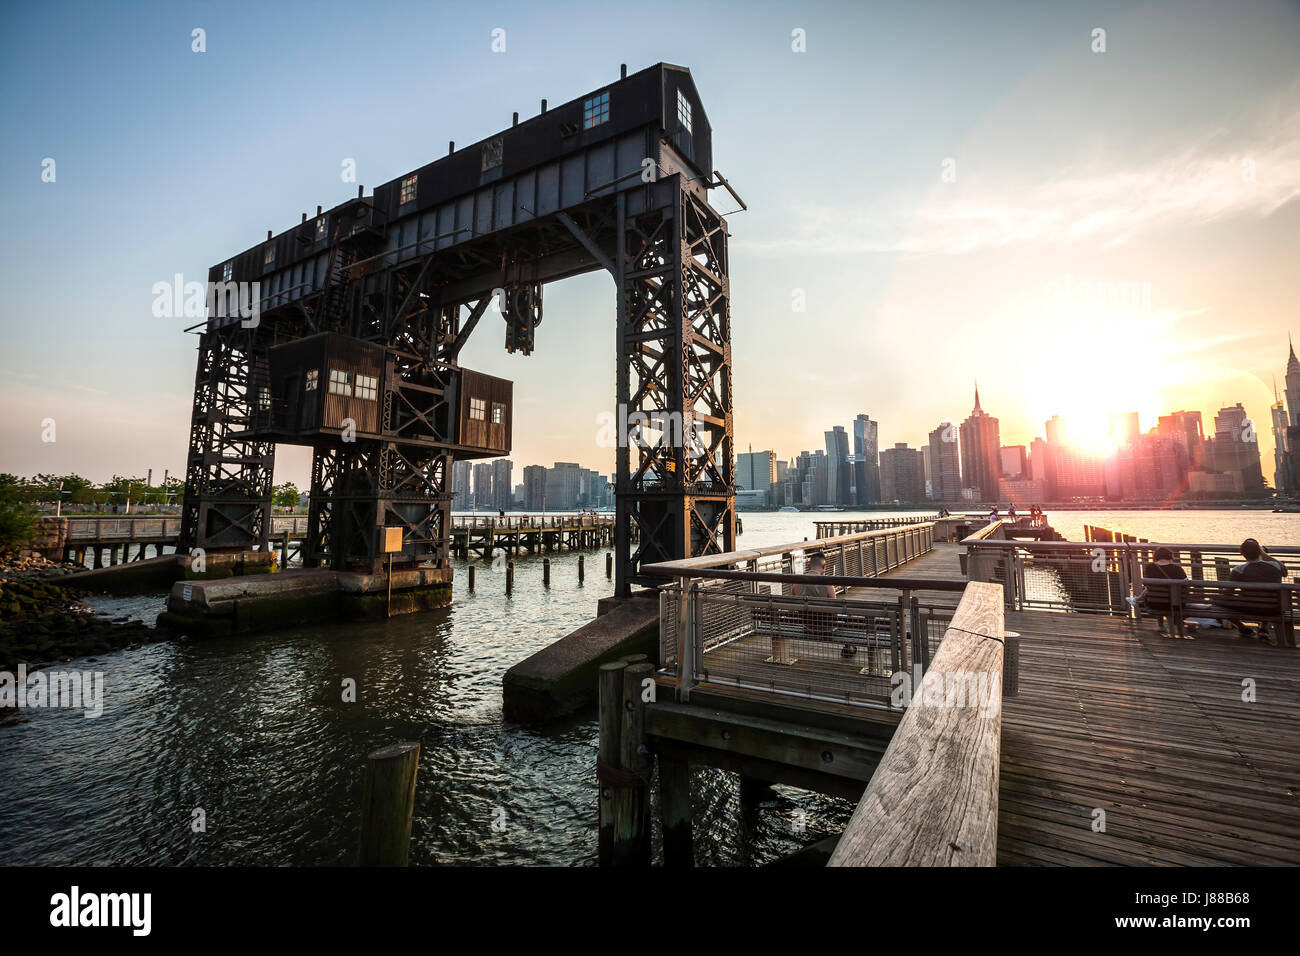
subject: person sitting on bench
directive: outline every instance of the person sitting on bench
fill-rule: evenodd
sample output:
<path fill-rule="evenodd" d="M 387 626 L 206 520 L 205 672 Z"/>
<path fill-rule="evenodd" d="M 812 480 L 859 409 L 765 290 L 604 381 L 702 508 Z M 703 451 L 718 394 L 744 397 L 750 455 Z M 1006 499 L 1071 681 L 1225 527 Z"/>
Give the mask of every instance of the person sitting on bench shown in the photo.
<path fill-rule="evenodd" d="M 1232 570 L 1228 581 L 1238 582 L 1279 584 L 1283 581 L 1284 573 L 1281 563 L 1268 554 L 1254 538 L 1248 538 L 1240 545 L 1240 553 L 1247 561 Z M 1240 614 L 1263 610 L 1272 595 L 1242 589 L 1238 589 L 1214 602 L 1222 608 Z M 1246 626 L 1241 620 L 1233 620 L 1234 625 L 1243 639 L 1259 637 L 1254 629 Z"/>
<path fill-rule="evenodd" d="M 1143 601 L 1144 609 L 1157 617 L 1157 633 L 1163 636 L 1169 636 L 1173 630 L 1172 622 L 1167 632 L 1165 623 L 1171 609 L 1171 585 L 1147 584 Z M 1153 562 L 1146 564 L 1143 570 L 1143 578 L 1162 578 L 1172 580 L 1186 580 L 1187 576 L 1181 566 L 1174 562 L 1172 551 L 1166 547 L 1160 547 L 1155 550 Z"/>

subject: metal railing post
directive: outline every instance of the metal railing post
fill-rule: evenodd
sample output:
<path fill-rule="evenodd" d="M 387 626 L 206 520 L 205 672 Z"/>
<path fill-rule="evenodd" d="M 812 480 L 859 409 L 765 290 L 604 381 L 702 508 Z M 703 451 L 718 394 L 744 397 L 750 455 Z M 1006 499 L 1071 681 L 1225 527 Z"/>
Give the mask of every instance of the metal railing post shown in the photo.
<path fill-rule="evenodd" d="M 680 579 L 682 588 L 682 597 L 679 615 L 679 698 L 684 702 L 689 700 L 691 689 L 695 682 L 698 632 L 698 581 L 692 581 L 688 586 L 685 579 Z"/>

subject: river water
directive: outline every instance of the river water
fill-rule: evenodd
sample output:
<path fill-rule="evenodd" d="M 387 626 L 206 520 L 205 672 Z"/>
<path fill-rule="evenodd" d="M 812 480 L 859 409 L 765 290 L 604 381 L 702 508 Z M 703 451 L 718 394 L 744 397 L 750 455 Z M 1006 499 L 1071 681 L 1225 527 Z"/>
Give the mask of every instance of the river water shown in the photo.
<path fill-rule="evenodd" d="M 514 597 L 504 595 L 504 571 L 479 563 L 475 591 L 467 591 L 465 562 L 456 562 L 454 606 L 444 610 L 383 621 L 344 623 L 232 638 L 176 641 L 85 659 L 67 667 L 105 673 L 104 715 L 90 720 L 77 711 L 23 710 L 21 721 L 0 727 L 0 864 L 143 864 L 346 865 L 355 856 L 362 766 L 366 752 L 398 739 L 419 739 L 422 745 L 411 853 L 413 865 L 594 864 L 596 854 L 595 715 L 563 721 L 538 732 L 504 723 L 501 714 L 501 676 L 508 667 L 593 617 L 597 600 L 613 592 L 601 556 L 588 558 L 585 585 L 577 584 L 577 554 L 552 554 L 552 587 L 543 588 L 541 558 L 518 560 Z M 736 779 L 727 773 L 699 770 L 695 780 L 697 862 L 715 865 L 749 865 L 769 861 L 843 828 L 852 804 L 781 786 L 755 816 L 740 814 Z M 1254 536 L 1266 545 L 1300 544 L 1300 516 L 1245 512 L 1053 512 L 1048 517 L 1070 540 L 1081 540 L 1084 523 L 1115 527 L 1151 539 L 1217 544 Z M 813 520 L 854 516 L 745 512 L 741 546 L 775 545 L 814 537 Z M 93 599 L 99 609 L 151 621 L 163 607 L 163 595 Z M 357 701 L 343 702 L 344 680 L 356 681 Z M 205 829 L 194 832 L 200 810 Z"/>

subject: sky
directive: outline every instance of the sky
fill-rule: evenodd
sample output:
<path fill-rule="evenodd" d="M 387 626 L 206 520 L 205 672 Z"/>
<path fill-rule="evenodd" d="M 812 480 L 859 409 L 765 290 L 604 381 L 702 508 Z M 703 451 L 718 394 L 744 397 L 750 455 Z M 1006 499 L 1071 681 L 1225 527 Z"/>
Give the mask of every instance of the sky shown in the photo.
<path fill-rule="evenodd" d="M 1293 3 L 476 3 L 47 3 L 5 3 L 0 39 L 0 191 L 10 227 L 0 234 L 0 472 L 77 472 L 93 479 L 184 470 L 196 352 L 191 319 L 154 317 L 152 286 L 177 274 L 203 282 L 210 265 L 356 193 L 339 171 L 350 158 L 368 190 L 445 153 L 447 140 L 468 144 L 537 112 L 540 98 L 562 103 L 661 60 L 690 67 L 713 128 L 714 162 L 750 208 L 716 190 L 712 202 L 730 221 L 735 449 L 772 449 L 783 458 L 824 446 L 823 432 L 864 412 L 881 423 L 881 445 L 919 444 L 938 423 L 968 415 L 977 378 L 983 407 L 1001 419 L 1003 444 L 1029 443 L 1057 413 L 1093 435 L 1111 412 L 1138 411 L 1145 431 L 1163 411 L 1200 409 L 1211 433 L 1215 409 L 1241 401 L 1258 424 L 1265 475 L 1273 476 L 1268 406 L 1286 360 L 1288 331 L 1300 332 L 1300 5 Z M 614 405 L 614 283 L 600 272 L 549 285 L 534 355 L 505 354 L 501 326 L 484 322 L 462 354 L 463 365 L 515 380 L 514 464 L 571 461 L 609 472 L 614 453 L 598 445 L 598 416 Z M 308 485 L 309 455 L 282 446 L 275 478 Z M 194 28 L 205 31 L 205 52 L 192 50 Z M 505 52 L 492 52 L 495 29 L 505 30 Z"/>

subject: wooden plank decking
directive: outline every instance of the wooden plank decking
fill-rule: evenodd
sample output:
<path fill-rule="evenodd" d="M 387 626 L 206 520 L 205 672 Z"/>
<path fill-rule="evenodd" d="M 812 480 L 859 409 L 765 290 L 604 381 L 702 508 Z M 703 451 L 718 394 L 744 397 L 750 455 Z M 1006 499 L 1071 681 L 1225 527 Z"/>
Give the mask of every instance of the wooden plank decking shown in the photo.
<path fill-rule="evenodd" d="M 1300 864 L 1300 652 L 1213 633 L 1190 640 L 1160 638 L 1149 623 L 1138 629 L 1120 619 L 1100 615 L 1008 611 L 1005 627 L 1021 634 L 1020 694 L 1004 702 L 997 860 L 1003 864 L 1134 865 Z M 959 578 L 958 545 L 936 545 L 936 550 L 894 572 L 898 577 Z M 1254 681 L 1255 701 L 1243 701 L 1243 681 Z"/>

